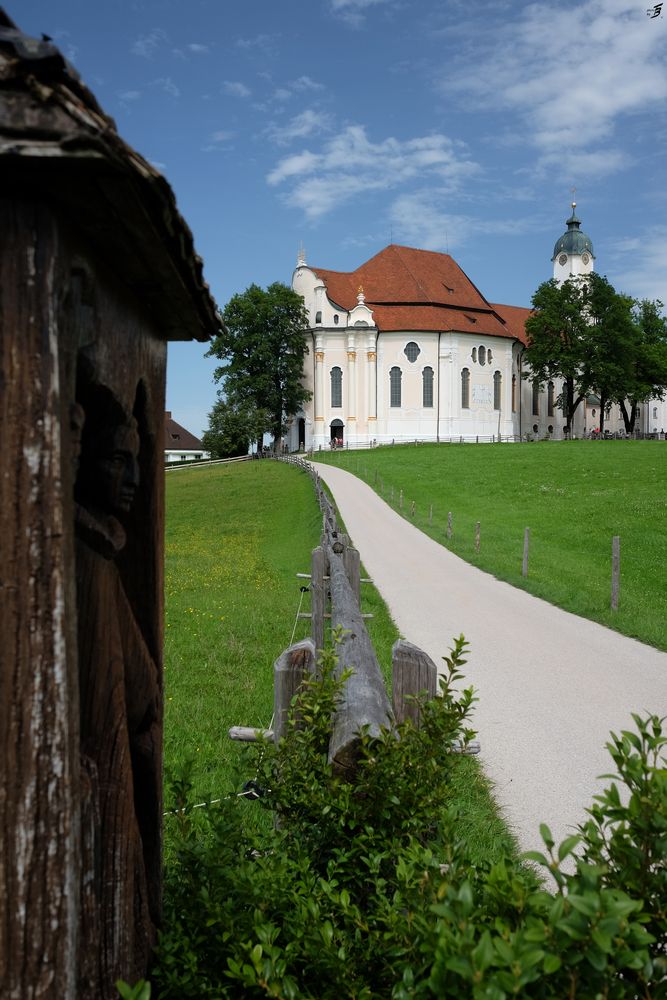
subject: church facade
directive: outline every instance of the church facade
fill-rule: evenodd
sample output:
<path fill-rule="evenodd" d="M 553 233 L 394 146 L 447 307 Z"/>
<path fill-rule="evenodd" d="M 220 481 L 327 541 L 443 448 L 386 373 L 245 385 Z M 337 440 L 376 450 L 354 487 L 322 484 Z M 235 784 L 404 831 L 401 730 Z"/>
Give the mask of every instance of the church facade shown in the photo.
<path fill-rule="evenodd" d="M 313 397 L 292 421 L 286 440 L 289 450 L 317 449 L 333 446 L 366 447 L 372 444 L 414 441 L 504 441 L 547 438 L 562 439 L 566 420 L 555 402 L 562 388 L 559 379 L 540 386 L 524 377 L 525 323 L 531 309 L 489 302 L 450 255 L 391 244 L 352 272 L 338 272 L 308 265 L 300 253 L 291 286 L 303 297 L 309 318 L 311 340 L 303 378 Z M 557 240 L 552 259 L 554 277 L 559 281 L 592 271 L 595 259 L 590 238 L 582 231 L 573 205 L 566 232 Z M 586 437 L 599 426 L 599 401 L 592 397 L 575 411 L 571 434 Z M 664 403 L 655 401 L 653 426 L 647 427 L 651 406 L 644 406 L 639 429 L 659 431 L 667 425 Z M 613 408 L 604 425 L 613 432 L 624 428 L 618 407 Z"/>

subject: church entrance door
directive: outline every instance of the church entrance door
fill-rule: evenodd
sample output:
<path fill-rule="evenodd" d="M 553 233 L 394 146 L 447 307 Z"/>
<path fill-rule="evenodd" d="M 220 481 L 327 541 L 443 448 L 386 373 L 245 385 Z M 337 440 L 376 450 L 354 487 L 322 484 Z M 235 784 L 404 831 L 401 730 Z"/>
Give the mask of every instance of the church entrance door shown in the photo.
<path fill-rule="evenodd" d="M 343 422 L 339 419 L 331 421 L 330 430 L 330 439 L 332 443 L 332 447 L 341 448 L 344 446 L 344 427 Z"/>

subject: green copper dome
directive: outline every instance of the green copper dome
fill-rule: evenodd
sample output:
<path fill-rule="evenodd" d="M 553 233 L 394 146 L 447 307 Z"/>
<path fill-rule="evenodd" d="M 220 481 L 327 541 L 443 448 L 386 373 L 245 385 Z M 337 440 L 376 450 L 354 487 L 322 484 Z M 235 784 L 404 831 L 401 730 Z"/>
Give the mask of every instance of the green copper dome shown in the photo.
<path fill-rule="evenodd" d="M 569 255 L 576 254 L 581 254 L 586 251 L 594 258 L 593 246 L 589 236 L 580 230 L 580 221 L 576 215 L 576 203 L 572 203 L 572 214 L 566 222 L 568 229 L 556 242 L 552 259 L 553 261 L 560 253 L 565 253 Z"/>

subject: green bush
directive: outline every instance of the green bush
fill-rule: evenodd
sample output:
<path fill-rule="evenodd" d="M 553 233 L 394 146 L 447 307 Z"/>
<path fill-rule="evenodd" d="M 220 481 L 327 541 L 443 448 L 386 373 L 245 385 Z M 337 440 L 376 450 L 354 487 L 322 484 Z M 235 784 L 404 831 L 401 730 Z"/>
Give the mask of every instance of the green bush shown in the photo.
<path fill-rule="evenodd" d="M 661 720 L 636 718 L 637 732 L 612 737 L 610 748 L 625 793 L 614 784 L 597 799 L 579 833 L 556 848 L 544 826 L 545 854 L 528 855 L 553 881 L 552 892 L 542 885 L 534 868 L 508 859 L 471 863 L 466 844 L 457 838 L 458 819 L 449 792 L 451 775 L 461 760 L 451 752 L 453 740 L 470 740 L 471 690 L 456 694 L 466 644 L 460 638 L 448 659 L 440 697 L 423 706 L 421 729 L 407 723 L 373 741 L 365 734 L 354 785 L 333 775 L 327 757 L 330 722 L 344 679 L 336 678 L 334 652 L 322 656 L 319 677 L 306 685 L 291 718 L 287 736 L 277 748 L 267 742 L 254 750 L 258 804 L 275 818 L 263 834 L 246 832 L 243 815 L 249 806 L 235 795 L 210 808 L 194 811 L 189 800 L 190 779 L 186 768 L 173 780 L 172 852 L 166 874 L 165 919 L 152 981 L 160 998 L 265 997 L 371 1000 L 375 998 L 452 997 L 628 998 L 665 996 L 667 800 Z"/>

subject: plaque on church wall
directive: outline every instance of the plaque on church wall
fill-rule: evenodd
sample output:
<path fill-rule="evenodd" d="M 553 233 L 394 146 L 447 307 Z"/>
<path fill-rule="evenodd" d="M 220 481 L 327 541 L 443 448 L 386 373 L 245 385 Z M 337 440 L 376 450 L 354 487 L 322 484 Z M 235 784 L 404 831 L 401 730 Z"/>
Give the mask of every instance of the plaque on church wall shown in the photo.
<path fill-rule="evenodd" d="M 489 386 L 476 384 L 473 384 L 472 391 L 472 398 L 474 403 L 486 405 L 490 405 L 492 401 L 492 390 Z"/>

